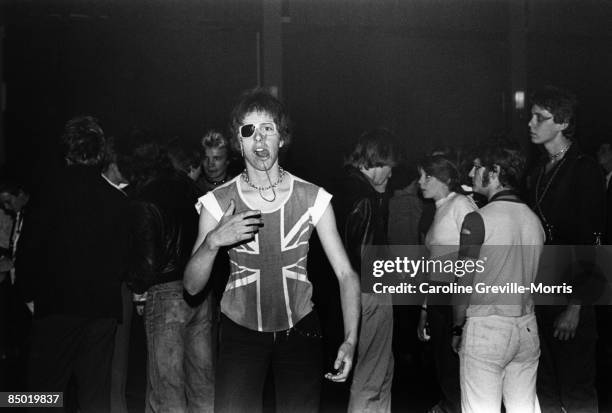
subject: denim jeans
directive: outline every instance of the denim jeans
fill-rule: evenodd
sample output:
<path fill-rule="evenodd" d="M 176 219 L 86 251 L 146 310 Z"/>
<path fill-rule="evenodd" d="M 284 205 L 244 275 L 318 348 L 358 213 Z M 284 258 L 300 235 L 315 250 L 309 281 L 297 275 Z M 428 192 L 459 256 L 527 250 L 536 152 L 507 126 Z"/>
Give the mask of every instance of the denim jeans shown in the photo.
<path fill-rule="evenodd" d="M 461 405 L 464 413 L 479 413 L 500 412 L 502 399 L 507 413 L 540 413 L 540 408 L 536 392 L 537 369 L 540 352 L 537 323 L 534 313 L 519 317 L 505 317 L 501 316 L 469 317 L 464 328 L 464 334 L 460 354 Z"/>
<path fill-rule="evenodd" d="M 290 329 L 278 332 L 260 332 L 249 329 L 235 323 L 223 315 L 221 325 L 219 359 L 216 381 L 215 413 L 256 413 L 262 411 L 263 390 L 268 370 L 272 368 L 276 400 L 275 412 L 280 413 L 293 413 L 318 412 L 321 383 L 323 378 L 322 363 L 322 341 L 318 318 L 315 313 L 311 312 Z"/>
<path fill-rule="evenodd" d="M 145 327 L 148 351 L 148 380 L 146 400 L 146 412 L 212 412 L 214 404 L 214 373 L 213 332 L 214 315 L 212 295 L 208 294 L 203 302 L 195 307 L 186 302 L 183 296 L 183 288 L 181 280 L 152 286 L 148 291 L 148 297 L 145 306 Z"/>
<path fill-rule="evenodd" d="M 391 411 L 391 391 L 394 369 L 394 359 L 392 350 L 393 332 L 393 308 L 391 303 L 380 297 L 371 294 L 361 293 L 361 322 L 356 359 L 350 391 L 348 412 L 355 413 L 383 413 Z"/>

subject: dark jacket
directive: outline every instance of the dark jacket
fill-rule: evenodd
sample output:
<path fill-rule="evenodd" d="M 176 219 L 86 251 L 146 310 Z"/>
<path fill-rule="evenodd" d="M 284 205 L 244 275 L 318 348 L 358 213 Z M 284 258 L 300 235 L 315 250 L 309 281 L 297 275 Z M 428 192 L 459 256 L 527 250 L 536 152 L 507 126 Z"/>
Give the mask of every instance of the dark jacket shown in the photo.
<path fill-rule="evenodd" d="M 81 316 L 89 318 L 110 317 L 121 318 L 121 303 L 120 286 L 126 267 L 127 234 L 125 220 L 127 197 L 103 179 L 99 169 L 87 166 L 75 165 L 64 168 L 56 175 L 52 175 L 37 198 L 33 197 L 29 205 L 29 214 L 23 228 L 16 259 L 17 280 L 25 301 L 34 301 L 36 318 L 53 314 Z"/>
<path fill-rule="evenodd" d="M 195 206 L 200 192 L 193 182 L 186 174 L 179 172 L 168 172 L 154 179 L 143 187 L 130 207 L 131 257 L 128 284 L 135 293 L 143 293 L 153 285 L 182 279 L 185 267 L 190 257 L 198 232 L 198 216 Z"/>
<path fill-rule="evenodd" d="M 346 175 L 341 194 L 336 201 L 339 230 L 352 266 L 358 273 L 360 272 L 363 247 L 367 245 L 382 245 L 387 244 L 388 211 L 389 199 L 389 194 L 376 192 L 367 179 L 356 167 L 346 167 Z"/>
<path fill-rule="evenodd" d="M 606 285 L 605 279 L 595 265 L 595 249 L 590 247 L 601 241 L 605 226 L 605 179 L 597 161 L 583 154 L 575 142 L 559 163 L 548 172 L 544 171 L 547 159 L 543 160 L 535 169 L 529 180 L 530 205 L 541 221 L 546 233 L 546 245 L 566 245 L 565 249 L 546 249 L 541 261 L 564 262 L 571 257 L 575 265 L 567 267 L 561 274 L 540 273 L 541 280 L 559 286 L 562 281 L 573 285 L 572 297 L 580 300 L 584 303 L 591 303 L 598 299 Z M 587 247 L 568 247 L 572 245 L 577 246 L 582 245 Z M 554 278 L 548 280 L 549 275 Z"/>
<path fill-rule="evenodd" d="M 606 245 L 612 245 L 612 182 L 608 184 L 606 191 L 606 226 L 604 236 L 604 240 Z"/>
<path fill-rule="evenodd" d="M 605 225 L 605 179 L 599 166 L 594 159 L 585 155 L 574 142 L 560 163 L 548 173 L 543 173 L 547 160 L 543 160 L 535 169 L 529 180 L 530 206 L 540 218 L 547 233 L 546 244 L 563 245 L 591 245 L 595 244 L 597 236 L 603 234 Z"/>

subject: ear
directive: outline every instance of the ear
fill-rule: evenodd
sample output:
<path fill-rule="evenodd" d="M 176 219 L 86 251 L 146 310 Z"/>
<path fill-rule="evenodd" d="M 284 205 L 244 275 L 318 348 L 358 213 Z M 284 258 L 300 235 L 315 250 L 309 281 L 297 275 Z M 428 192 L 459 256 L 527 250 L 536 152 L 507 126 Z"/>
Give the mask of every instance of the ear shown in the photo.
<path fill-rule="evenodd" d="M 569 124 L 568 122 L 563 122 L 565 123 L 557 124 L 558 126 L 559 124 L 558 128 L 560 131 L 564 131 L 568 128 Z"/>
<path fill-rule="evenodd" d="M 499 166 L 500 165 L 494 165 L 492 169 L 488 171 L 488 175 L 489 185 L 493 183 L 499 185 L 499 175 L 501 170 Z"/>
<path fill-rule="evenodd" d="M 281 139 L 279 143 L 279 148 L 282 148 L 284 145 L 284 140 Z"/>

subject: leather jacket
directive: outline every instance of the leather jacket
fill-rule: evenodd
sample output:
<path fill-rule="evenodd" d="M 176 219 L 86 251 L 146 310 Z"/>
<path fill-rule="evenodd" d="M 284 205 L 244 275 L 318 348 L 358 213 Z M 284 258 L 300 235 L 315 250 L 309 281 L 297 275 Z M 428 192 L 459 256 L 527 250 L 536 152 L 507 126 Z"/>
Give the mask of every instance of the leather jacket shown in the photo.
<path fill-rule="evenodd" d="M 199 192 L 192 180 L 185 174 L 180 172 L 168 172 L 145 185 L 130 207 L 131 258 L 128 284 L 134 293 L 142 293 L 154 285 L 182 279 L 185 267 L 190 258 L 197 235 L 199 219 L 195 207 Z"/>
<path fill-rule="evenodd" d="M 343 242 L 352 266 L 356 271 L 360 272 L 363 247 L 367 245 L 382 245 L 387 243 L 388 208 L 389 200 L 388 194 L 376 192 L 367 179 L 357 168 L 350 166 L 346 168 L 346 179 L 343 186 L 343 194 L 338 201 L 339 207 L 338 212 L 338 223 Z"/>

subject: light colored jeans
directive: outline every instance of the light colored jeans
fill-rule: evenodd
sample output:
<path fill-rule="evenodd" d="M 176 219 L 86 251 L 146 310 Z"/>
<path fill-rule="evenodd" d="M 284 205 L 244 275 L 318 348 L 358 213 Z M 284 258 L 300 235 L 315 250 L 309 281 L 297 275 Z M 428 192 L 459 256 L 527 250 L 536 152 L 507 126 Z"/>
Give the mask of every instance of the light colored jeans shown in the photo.
<path fill-rule="evenodd" d="M 212 413 L 214 404 L 214 361 L 213 330 L 214 316 L 212 294 L 208 294 L 203 302 L 193 306 L 186 302 L 183 296 L 182 280 L 152 286 L 148 291 L 144 317 L 148 351 L 146 409 L 147 413 L 165 412 L 198 413 Z"/>
<path fill-rule="evenodd" d="M 507 413 L 540 413 L 540 408 L 536 393 L 536 384 L 538 361 L 540 354 L 540 346 L 536 319 L 534 313 L 519 317 L 505 317 L 501 316 L 469 317 L 464 328 L 460 357 L 461 404 L 463 413 L 488 413 L 501 411 L 502 399 Z"/>

